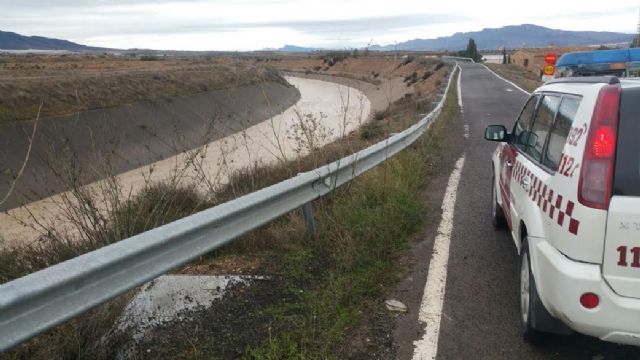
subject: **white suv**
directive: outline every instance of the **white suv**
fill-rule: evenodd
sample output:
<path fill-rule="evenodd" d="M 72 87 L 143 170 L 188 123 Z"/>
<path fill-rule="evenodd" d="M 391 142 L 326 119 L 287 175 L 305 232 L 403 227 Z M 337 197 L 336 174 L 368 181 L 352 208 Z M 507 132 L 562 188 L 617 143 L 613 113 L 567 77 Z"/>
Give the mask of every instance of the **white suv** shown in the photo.
<path fill-rule="evenodd" d="M 494 226 L 507 225 L 520 254 L 520 274 L 521 316 L 524 336 L 529 337 L 540 331 L 566 334 L 570 329 L 608 341 L 627 344 L 640 345 L 640 81 L 613 77 L 554 79 L 536 90 L 527 101 L 510 134 L 503 125 L 493 125 L 486 128 L 485 139 L 502 142 L 493 154 L 492 208 Z"/>

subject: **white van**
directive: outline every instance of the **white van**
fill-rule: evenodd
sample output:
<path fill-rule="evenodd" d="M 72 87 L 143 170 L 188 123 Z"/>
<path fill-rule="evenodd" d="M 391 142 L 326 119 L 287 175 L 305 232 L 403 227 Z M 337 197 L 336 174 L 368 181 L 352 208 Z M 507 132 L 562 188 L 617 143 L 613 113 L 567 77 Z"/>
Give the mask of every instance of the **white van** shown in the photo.
<path fill-rule="evenodd" d="M 536 90 L 527 101 L 511 132 L 501 125 L 493 125 L 486 128 L 485 139 L 500 142 L 493 155 L 492 208 L 494 226 L 508 226 L 520 254 L 521 317 L 524 335 L 529 338 L 539 332 L 568 333 L 570 329 L 608 341 L 627 344 L 640 345 L 640 80 L 620 79 L 613 77 L 581 77 L 552 80 Z"/>

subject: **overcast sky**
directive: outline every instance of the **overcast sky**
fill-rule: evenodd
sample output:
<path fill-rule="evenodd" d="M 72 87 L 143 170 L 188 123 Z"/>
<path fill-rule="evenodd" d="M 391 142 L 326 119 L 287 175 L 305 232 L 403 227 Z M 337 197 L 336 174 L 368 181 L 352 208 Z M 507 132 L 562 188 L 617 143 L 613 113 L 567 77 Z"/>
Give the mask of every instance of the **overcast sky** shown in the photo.
<path fill-rule="evenodd" d="M 385 45 L 417 38 L 431 38 L 450 35 L 456 32 L 476 31 L 484 28 L 529 23 L 565 30 L 590 30 L 634 33 L 637 27 L 640 2 L 626 0 L 604 1 L 580 0 L 501 1 L 493 0 L 456 1 L 400 0 L 212 0 L 208 1 L 146 0 L 0 0 L 0 30 L 65 39 L 88 45 L 116 48 L 140 48 L 190 50 L 248 50 L 280 47 L 286 44 L 316 47 L 348 48 L 365 46 L 370 43 Z"/>

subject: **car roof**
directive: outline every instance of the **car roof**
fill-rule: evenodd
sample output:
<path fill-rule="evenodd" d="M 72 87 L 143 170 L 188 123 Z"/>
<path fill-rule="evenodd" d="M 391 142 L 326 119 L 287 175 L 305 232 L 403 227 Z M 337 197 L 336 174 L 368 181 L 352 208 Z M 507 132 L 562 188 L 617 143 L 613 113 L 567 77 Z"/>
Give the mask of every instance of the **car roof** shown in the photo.
<path fill-rule="evenodd" d="M 582 83 L 595 84 L 599 83 L 608 84 L 615 84 L 620 83 L 619 77 L 614 76 L 585 76 L 581 77 L 565 77 L 553 79 L 544 84 L 567 83 Z"/>
<path fill-rule="evenodd" d="M 554 79 L 548 81 L 538 88 L 535 92 L 548 91 L 554 91 L 570 93 L 580 93 L 582 90 L 593 87 L 600 87 L 609 84 L 620 84 L 622 88 L 636 87 L 640 87 L 640 78 L 620 78 L 613 76 L 594 76 L 592 77 L 570 77 Z"/>
<path fill-rule="evenodd" d="M 630 87 L 636 87 L 640 86 L 640 78 L 622 78 L 621 77 L 620 82 L 623 88 Z"/>

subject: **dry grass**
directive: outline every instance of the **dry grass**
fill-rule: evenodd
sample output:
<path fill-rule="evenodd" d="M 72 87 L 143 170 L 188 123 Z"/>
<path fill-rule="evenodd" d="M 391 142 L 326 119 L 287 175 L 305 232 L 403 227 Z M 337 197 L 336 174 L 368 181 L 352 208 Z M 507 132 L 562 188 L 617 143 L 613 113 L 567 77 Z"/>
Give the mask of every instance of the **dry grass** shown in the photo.
<path fill-rule="evenodd" d="M 44 236 L 38 241 L 27 246 L 8 248 L 0 251 L 0 283 L 6 282 L 121 240 L 170 222 L 187 216 L 210 207 L 211 203 L 192 188 L 179 186 L 171 183 L 161 183 L 148 186 L 133 198 L 125 199 L 109 212 L 110 219 L 97 219 L 97 211 L 93 212 L 94 221 L 75 225 L 82 228 L 82 239 L 65 237 L 63 233 L 54 228 L 49 229 L 49 236 Z M 84 193 L 76 195 L 84 199 L 83 204 L 89 207 L 93 206 Z M 83 212 L 82 217 L 87 214 Z"/>
<path fill-rule="evenodd" d="M 293 73 L 297 76 L 313 79 L 332 81 L 340 79 L 339 83 L 354 87 L 364 92 L 371 101 L 373 110 L 377 116 L 384 112 L 388 107 L 390 103 L 399 99 L 407 94 L 411 94 L 418 98 L 433 93 L 441 83 L 441 79 L 447 75 L 449 67 L 436 59 L 428 58 L 413 58 L 399 59 L 379 57 L 348 57 L 327 70 L 313 70 L 318 66 L 311 66 L 322 60 L 316 58 L 295 57 L 271 59 L 267 62 L 277 68 L 288 73 Z M 334 70 L 339 67 L 343 67 L 353 72 L 345 78 L 343 70 Z M 375 66 L 382 67 L 376 70 Z"/>
<path fill-rule="evenodd" d="M 388 79 L 394 77 L 403 77 L 411 76 L 414 72 L 418 77 L 411 85 L 416 85 L 416 91 L 427 93 L 434 88 L 424 89 L 420 85 L 431 76 L 426 74 L 432 74 L 443 68 L 442 63 L 434 59 L 419 59 L 411 57 L 403 58 L 379 57 L 349 57 L 336 63 L 328 63 L 321 57 L 300 58 L 296 57 L 271 59 L 268 63 L 281 70 L 310 73 L 327 74 L 346 77 L 369 82 L 375 84 L 380 84 L 381 79 Z"/>
<path fill-rule="evenodd" d="M 70 214 L 76 213 L 82 235 L 81 239 L 68 239 L 58 229 L 52 228 L 49 237 L 38 243 L 0 252 L 0 281 L 7 281 L 53 264 L 125 238 L 286 179 L 302 171 L 307 171 L 350 154 L 405 128 L 415 122 L 419 114 L 431 110 L 431 93 L 421 96 L 408 96 L 396 102 L 381 116 L 341 139 L 315 151 L 308 156 L 269 167 L 251 168 L 236 172 L 225 187 L 204 195 L 183 184 L 177 170 L 175 178 L 161 184 L 149 183 L 146 190 L 131 198 L 122 199 L 116 183 L 106 182 L 107 188 L 101 190 L 112 194 L 106 215 L 97 210 L 90 194 L 74 186 L 71 192 L 80 205 L 70 209 Z M 338 244 L 339 256 L 330 263 L 341 264 L 336 274 L 349 275 L 339 282 L 322 285 L 319 291 L 323 294 L 337 286 L 346 291 L 343 295 L 351 299 L 348 305 L 348 316 L 344 317 L 340 308 L 332 308 L 327 316 L 341 315 L 332 324 L 350 324 L 354 321 L 353 312 L 358 306 L 357 298 L 376 294 L 364 291 L 378 276 L 382 276 L 412 232 L 419 228 L 421 208 L 412 192 L 421 187 L 425 180 L 415 163 L 422 160 L 425 149 L 394 159 L 382 169 L 377 169 L 363 178 L 364 188 L 353 193 L 347 185 L 336 198 L 345 197 L 330 207 L 321 206 L 317 208 L 328 241 Z M 110 358 L 120 342 L 119 334 L 110 334 L 111 324 L 126 302 L 127 296 L 118 298 L 7 353 L 7 358 Z M 291 214 L 244 237 L 233 245 L 208 257 L 203 261 L 213 261 L 226 254 L 255 254 L 262 251 L 269 253 L 289 249 L 283 271 L 291 271 L 291 275 L 299 276 L 304 267 L 303 261 L 310 251 L 303 224 L 298 215 Z M 338 333 L 333 326 L 326 335 L 315 339 L 324 343 L 319 349 L 325 354 Z M 373 267 L 359 268 L 359 255 L 366 256 Z M 397 239 L 393 253 L 386 253 L 387 239 Z M 390 221 L 400 222 L 400 226 L 390 233 L 381 230 L 392 228 L 385 225 Z M 280 256 L 270 259 L 266 269 L 277 264 Z M 257 347 L 254 353 L 261 354 L 270 349 Z M 358 281 L 358 287 L 348 288 L 351 281 Z M 322 301 L 331 301 L 331 297 L 323 297 Z M 340 218 L 346 223 L 334 222 Z M 110 340 L 102 341 L 107 334 Z M 199 158 L 197 151 L 192 158 Z M 384 259 L 384 264 L 375 262 Z M 94 219 L 88 222 L 80 219 Z M 328 325 L 332 319 L 326 318 Z"/>
<path fill-rule="evenodd" d="M 252 64 L 248 62 L 231 62 L 226 59 L 201 57 L 152 61 L 145 61 L 137 58 L 125 59 L 120 57 L 74 56 L 30 56 L 0 55 L 0 122 L 25 120 L 33 119 L 41 102 L 45 102 L 41 112 L 43 117 L 67 115 L 82 110 L 112 107 L 141 101 L 180 97 L 197 93 L 259 83 L 266 81 L 284 82 L 277 72 L 265 64 Z"/>
<path fill-rule="evenodd" d="M 490 69 L 503 77 L 512 81 L 527 91 L 532 92 L 544 83 L 539 79 L 538 75 L 517 65 L 511 64 L 486 64 Z"/>

